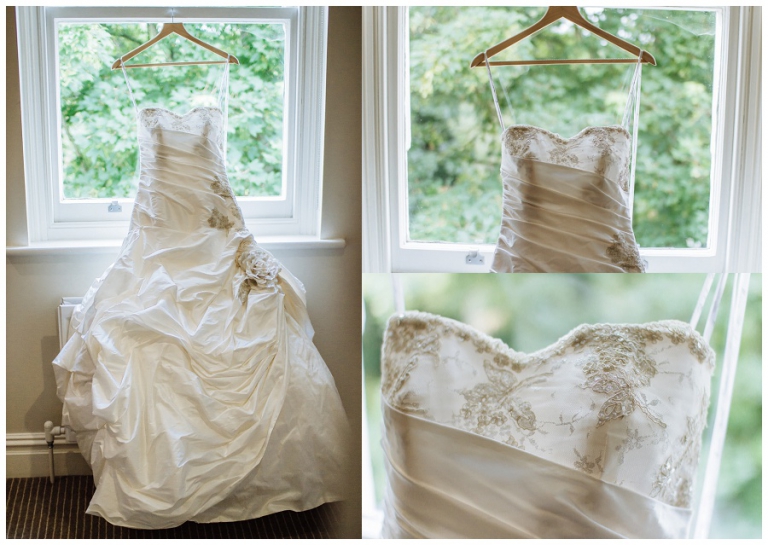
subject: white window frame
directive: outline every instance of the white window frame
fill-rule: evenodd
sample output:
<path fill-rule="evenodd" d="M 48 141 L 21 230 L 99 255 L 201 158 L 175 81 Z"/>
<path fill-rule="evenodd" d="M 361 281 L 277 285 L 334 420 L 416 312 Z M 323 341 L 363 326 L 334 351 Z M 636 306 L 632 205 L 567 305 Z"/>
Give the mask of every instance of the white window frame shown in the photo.
<path fill-rule="evenodd" d="M 715 48 L 715 63 L 718 80 L 713 83 L 713 119 L 709 238 L 709 249 L 641 248 L 641 257 L 649 262 L 648 272 L 672 272 L 759 271 L 761 266 L 761 228 L 760 25 L 760 7 L 736 6 L 719 8 L 720 33 Z M 408 241 L 407 149 L 409 126 L 407 57 L 408 53 L 407 7 L 370 7 L 364 9 L 364 55 L 363 96 L 364 176 L 363 199 L 364 272 L 489 272 L 494 246 Z M 467 264 L 468 258 L 474 251 L 483 257 L 484 264 Z"/>
<path fill-rule="evenodd" d="M 113 199 L 97 199 L 62 202 L 60 162 L 61 146 L 59 134 L 60 116 L 56 36 L 56 22 L 171 22 L 171 11 L 166 8 L 142 7 L 119 8 L 109 7 L 17 7 L 17 16 L 25 177 L 29 243 L 33 244 L 122 239 L 127 232 L 133 199 L 117 199 L 123 212 L 107 212 L 108 206 Z M 285 25 L 285 101 L 283 135 L 283 194 L 278 197 L 237 197 L 248 228 L 260 237 L 310 239 L 320 236 L 322 175 L 323 167 L 327 27 L 327 7 L 223 8 L 176 7 L 173 14 L 174 22 L 235 22 L 244 23 L 277 22 Z"/>

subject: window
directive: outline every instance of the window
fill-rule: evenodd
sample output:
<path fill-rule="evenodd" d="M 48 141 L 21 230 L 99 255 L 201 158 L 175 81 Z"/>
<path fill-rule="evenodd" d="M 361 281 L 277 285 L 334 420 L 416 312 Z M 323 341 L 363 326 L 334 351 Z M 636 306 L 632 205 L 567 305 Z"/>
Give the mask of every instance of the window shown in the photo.
<path fill-rule="evenodd" d="M 230 65 L 227 146 L 228 174 L 249 228 L 260 236 L 318 235 L 323 138 L 326 8 L 174 8 L 173 12 L 158 8 L 63 8 L 19 7 L 18 14 L 25 156 L 30 242 L 88 239 L 119 239 L 126 233 L 138 177 L 138 156 L 135 113 L 122 71 L 110 69 L 114 60 L 155 36 L 163 22 L 183 22 L 192 35 L 236 56 L 241 64 Z M 126 71 L 139 106 L 161 106 L 181 114 L 196 106 L 215 104 L 224 68 L 222 64 L 133 69 Z M 215 55 L 174 35 L 134 58 L 133 63 L 164 62 L 171 60 L 216 60 Z"/>
<path fill-rule="evenodd" d="M 438 7 L 384 8 L 368 15 L 375 32 L 368 49 L 371 60 L 384 55 L 381 72 L 372 71 L 367 102 L 372 111 L 369 124 L 386 136 L 368 145 L 373 167 L 365 179 L 369 196 L 364 205 L 368 233 L 379 236 L 380 255 L 366 258 L 368 270 L 487 272 L 500 225 L 501 201 L 499 128 L 485 69 L 469 69 L 469 61 L 486 43 L 489 47 L 539 19 L 546 8 L 472 7 Z M 748 8 L 680 8 L 679 10 L 590 8 L 582 11 L 591 22 L 654 53 L 658 65 L 643 67 L 633 221 L 637 239 L 651 272 L 718 271 L 740 254 L 759 255 L 759 206 L 747 204 L 759 200 L 759 179 L 749 164 L 760 156 L 746 142 L 759 140 L 759 124 L 738 122 L 758 113 L 759 107 L 747 116 L 751 96 L 759 96 L 759 85 L 749 73 L 757 64 L 754 42 L 743 33 L 753 25 L 754 15 Z M 617 124 L 624 110 L 632 64 L 493 67 L 506 122 L 535 124 L 568 137 L 588 125 Z M 500 54 L 498 58 L 569 58 L 623 55 L 621 50 L 565 21 L 554 25 Z M 733 208 L 747 206 L 750 223 L 729 224 Z M 476 250 L 485 262 L 468 264 L 467 256 Z M 737 151 L 747 146 L 753 159 L 747 160 Z M 376 77 L 387 84 L 376 87 Z"/>

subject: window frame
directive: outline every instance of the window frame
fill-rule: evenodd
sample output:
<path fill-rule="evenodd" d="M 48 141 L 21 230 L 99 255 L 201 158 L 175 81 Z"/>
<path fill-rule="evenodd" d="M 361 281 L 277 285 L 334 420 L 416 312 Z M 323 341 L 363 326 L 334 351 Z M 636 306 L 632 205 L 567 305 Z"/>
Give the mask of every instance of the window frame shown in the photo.
<path fill-rule="evenodd" d="M 713 121 L 709 232 L 710 248 L 641 248 L 641 255 L 648 263 L 648 272 L 710 272 L 728 270 L 759 271 L 761 265 L 760 113 L 760 58 L 759 41 L 752 38 L 760 33 L 760 12 L 750 6 L 719 7 L 720 29 L 715 48 L 716 80 L 713 84 Z M 409 138 L 408 39 L 407 7 L 367 8 L 365 60 L 372 68 L 364 77 L 364 123 L 366 176 L 364 186 L 364 272 L 489 272 L 495 245 L 408 241 L 407 146 Z M 482 264 L 469 262 L 474 253 L 482 257 Z"/>
<path fill-rule="evenodd" d="M 167 8 L 61 7 L 17 7 L 24 161 L 29 244 L 121 239 L 127 234 L 133 198 L 80 200 L 68 203 L 61 203 L 61 156 L 59 91 L 56 36 L 56 22 L 171 22 L 170 12 Z M 238 197 L 247 227 L 260 236 L 303 238 L 320 236 L 324 130 L 327 23 L 327 7 L 233 8 L 174 8 L 173 20 L 177 22 L 274 22 L 283 24 L 286 32 L 285 49 L 285 101 L 283 127 L 283 194 L 278 197 Z M 123 207 L 121 212 L 107 212 L 108 206 L 115 199 Z"/>

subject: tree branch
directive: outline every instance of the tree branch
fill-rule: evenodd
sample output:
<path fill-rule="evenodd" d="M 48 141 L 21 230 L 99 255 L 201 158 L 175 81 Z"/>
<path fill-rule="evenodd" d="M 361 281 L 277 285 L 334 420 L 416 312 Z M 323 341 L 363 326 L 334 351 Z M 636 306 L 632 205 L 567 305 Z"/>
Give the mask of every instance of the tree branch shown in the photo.
<path fill-rule="evenodd" d="M 131 42 L 138 46 L 144 43 L 140 40 L 124 32 L 116 32 L 110 30 L 110 34 L 112 38 L 122 38 Z"/>
<path fill-rule="evenodd" d="M 91 163 L 83 153 L 81 149 L 76 145 L 75 139 L 71 133 L 70 125 L 66 123 L 62 123 L 63 128 L 65 133 L 73 148 L 78 158 L 80 159 L 85 171 L 92 169 Z"/>

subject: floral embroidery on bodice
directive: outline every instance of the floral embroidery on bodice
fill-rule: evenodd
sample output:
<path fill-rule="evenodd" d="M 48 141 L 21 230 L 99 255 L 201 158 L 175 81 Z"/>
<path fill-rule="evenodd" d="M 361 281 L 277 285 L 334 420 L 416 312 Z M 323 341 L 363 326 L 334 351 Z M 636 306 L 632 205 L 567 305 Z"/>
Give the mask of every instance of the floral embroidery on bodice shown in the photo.
<path fill-rule="evenodd" d="M 504 150 L 511 156 L 570 167 L 601 175 L 617 183 L 625 191 L 629 190 L 629 171 L 631 152 L 631 135 L 622 126 L 603 126 L 587 127 L 571 138 L 566 138 L 542 128 L 528 125 L 513 125 L 506 128 L 503 134 Z"/>
<path fill-rule="evenodd" d="M 579 326 L 548 347 L 529 354 L 514 351 L 501 342 L 456 321 L 424 313 L 410 312 L 390 318 L 382 350 L 382 393 L 386 402 L 395 409 L 498 441 L 556 463 L 678 507 L 689 507 L 693 482 L 707 413 L 711 375 L 714 365 L 714 352 L 690 325 L 672 320 L 636 325 L 595 324 Z"/>
<path fill-rule="evenodd" d="M 514 125 L 507 128 L 502 135 L 502 160 L 503 208 L 502 221 L 492 269 L 496 272 L 645 272 L 645 267 L 632 231 L 629 190 L 631 146 L 631 135 L 621 126 L 589 127 L 568 139 L 541 128 L 525 125 Z"/>
<path fill-rule="evenodd" d="M 139 126 L 147 130 L 160 129 L 187 133 L 202 136 L 222 146 L 224 131 L 226 127 L 222 110 L 217 107 L 196 107 L 183 114 L 178 114 L 165 108 L 153 107 L 139 109 Z"/>

